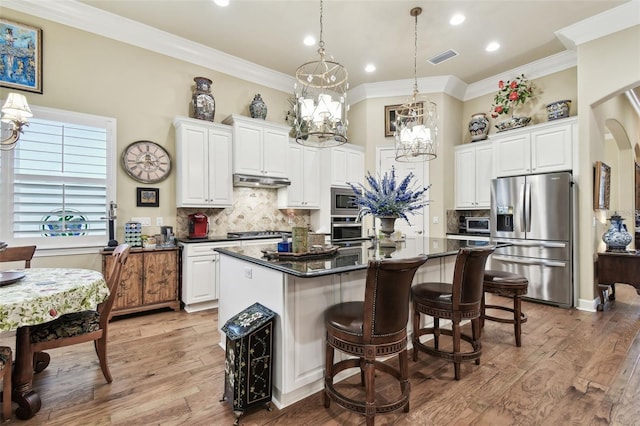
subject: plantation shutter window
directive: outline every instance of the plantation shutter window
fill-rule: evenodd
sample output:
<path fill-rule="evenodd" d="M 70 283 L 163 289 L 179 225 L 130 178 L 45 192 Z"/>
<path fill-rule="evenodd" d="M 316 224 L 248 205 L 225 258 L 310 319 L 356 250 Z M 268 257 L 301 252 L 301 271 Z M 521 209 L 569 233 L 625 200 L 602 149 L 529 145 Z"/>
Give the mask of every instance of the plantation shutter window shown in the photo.
<path fill-rule="evenodd" d="M 2 228 L 0 238 L 12 245 L 36 244 L 39 249 L 77 247 L 103 246 L 107 240 L 106 207 L 110 200 L 115 200 L 115 180 L 112 176 L 115 160 L 113 156 L 115 120 L 106 118 L 46 109 L 41 110 L 33 107 L 34 115 L 14 150 L 1 153 L 2 193 Z"/>

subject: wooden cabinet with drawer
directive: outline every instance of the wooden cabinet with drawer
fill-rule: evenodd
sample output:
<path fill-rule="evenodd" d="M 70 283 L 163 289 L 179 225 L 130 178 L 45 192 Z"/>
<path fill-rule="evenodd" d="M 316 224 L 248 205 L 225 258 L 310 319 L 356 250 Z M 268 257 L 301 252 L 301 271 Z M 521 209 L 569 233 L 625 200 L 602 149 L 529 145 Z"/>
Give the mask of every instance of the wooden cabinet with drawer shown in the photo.
<path fill-rule="evenodd" d="M 166 307 L 176 310 L 181 309 L 178 297 L 179 272 L 178 268 L 179 260 L 179 254 L 178 247 L 151 250 L 133 249 L 122 272 L 122 276 L 112 311 L 112 316 L 121 315 Z M 108 281 L 112 261 L 111 252 L 103 251 L 103 273 Z"/>

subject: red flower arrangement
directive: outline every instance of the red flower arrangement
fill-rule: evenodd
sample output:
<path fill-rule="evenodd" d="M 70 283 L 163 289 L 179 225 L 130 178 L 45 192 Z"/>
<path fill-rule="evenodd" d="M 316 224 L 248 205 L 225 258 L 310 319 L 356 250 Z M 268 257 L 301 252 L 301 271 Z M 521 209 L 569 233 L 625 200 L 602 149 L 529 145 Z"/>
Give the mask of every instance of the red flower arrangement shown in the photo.
<path fill-rule="evenodd" d="M 527 99 L 533 96 L 533 92 L 534 86 L 525 77 L 523 73 L 512 81 L 507 80 L 507 81 L 500 80 L 498 83 L 499 90 L 494 97 L 494 100 L 491 109 L 491 116 L 496 119 L 501 114 L 509 114 L 516 106 L 524 104 Z"/>

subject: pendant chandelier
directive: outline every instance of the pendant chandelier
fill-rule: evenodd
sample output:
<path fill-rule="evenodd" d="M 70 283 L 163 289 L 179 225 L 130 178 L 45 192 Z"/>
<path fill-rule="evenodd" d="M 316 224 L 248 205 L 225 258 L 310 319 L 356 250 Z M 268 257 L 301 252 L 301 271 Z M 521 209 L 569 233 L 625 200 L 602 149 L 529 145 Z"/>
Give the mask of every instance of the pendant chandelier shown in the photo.
<path fill-rule="evenodd" d="M 308 62 L 300 66 L 296 72 L 296 83 L 294 89 L 296 102 L 294 108 L 296 118 L 294 125 L 297 143 L 307 146 L 322 147 L 338 146 L 347 142 L 347 113 L 348 107 L 346 100 L 348 85 L 347 79 L 348 75 L 347 70 L 339 63 L 325 58 L 325 53 L 323 37 L 323 4 L 321 0 L 320 5 L 320 35 L 318 52 L 320 56 L 320 60 Z"/>
<path fill-rule="evenodd" d="M 396 161 L 403 162 L 419 162 L 435 159 L 437 155 L 437 125 L 438 117 L 436 104 L 419 94 L 417 82 L 417 18 L 423 10 L 419 7 L 414 7 L 409 14 L 415 18 L 414 43 L 414 79 L 413 92 L 406 102 L 397 109 L 395 119 Z"/>

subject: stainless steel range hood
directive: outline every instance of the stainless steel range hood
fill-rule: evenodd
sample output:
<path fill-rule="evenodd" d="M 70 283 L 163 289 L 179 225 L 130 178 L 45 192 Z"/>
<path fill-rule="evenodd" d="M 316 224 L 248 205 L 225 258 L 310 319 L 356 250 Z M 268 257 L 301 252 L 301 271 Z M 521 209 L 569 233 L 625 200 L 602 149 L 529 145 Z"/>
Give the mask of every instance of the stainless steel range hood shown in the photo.
<path fill-rule="evenodd" d="M 288 186 L 291 184 L 290 180 L 286 178 L 258 176 L 241 174 L 233 174 L 233 185 L 237 187 L 249 187 L 272 188 L 279 188 Z"/>

